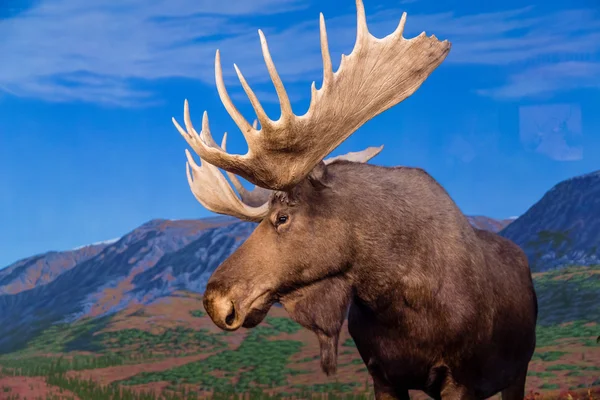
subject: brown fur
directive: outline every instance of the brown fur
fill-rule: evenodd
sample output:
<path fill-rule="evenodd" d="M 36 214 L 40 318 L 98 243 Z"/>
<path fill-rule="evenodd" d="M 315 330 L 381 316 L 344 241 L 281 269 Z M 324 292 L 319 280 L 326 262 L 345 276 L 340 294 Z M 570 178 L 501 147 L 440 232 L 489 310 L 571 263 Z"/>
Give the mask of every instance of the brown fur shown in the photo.
<path fill-rule="evenodd" d="M 443 188 L 423 170 L 403 167 L 389 168 L 349 162 L 335 162 L 326 167 L 322 163 L 302 182 L 289 192 L 272 194 L 270 212 L 247 240 L 215 272 L 208 283 L 204 299 L 205 309 L 219 327 L 230 330 L 258 325 L 274 302 L 280 301 L 294 320 L 316 333 L 321 344 L 321 364 L 327 374 L 335 372 L 339 332 L 348 309 L 349 330 L 373 379 L 377 399 L 408 399 L 408 389 L 422 390 L 434 398 L 484 399 L 502 391 L 504 400 L 522 398 L 527 367 L 534 350 L 537 302 L 526 257 L 517 245 L 495 234 L 473 228 Z M 277 226 L 279 216 L 288 216 L 287 222 Z"/>

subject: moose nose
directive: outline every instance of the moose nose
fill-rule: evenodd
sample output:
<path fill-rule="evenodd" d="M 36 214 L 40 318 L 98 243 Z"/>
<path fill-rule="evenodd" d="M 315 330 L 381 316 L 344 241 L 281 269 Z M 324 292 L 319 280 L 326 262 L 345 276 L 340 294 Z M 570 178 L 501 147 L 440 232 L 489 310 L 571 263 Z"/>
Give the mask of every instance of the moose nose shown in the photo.
<path fill-rule="evenodd" d="M 234 302 L 227 297 L 221 295 L 217 295 L 206 292 L 203 301 L 205 309 L 215 324 L 221 329 L 231 331 L 238 329 L 241 325 L 243 321 L 241 319 Z"/>

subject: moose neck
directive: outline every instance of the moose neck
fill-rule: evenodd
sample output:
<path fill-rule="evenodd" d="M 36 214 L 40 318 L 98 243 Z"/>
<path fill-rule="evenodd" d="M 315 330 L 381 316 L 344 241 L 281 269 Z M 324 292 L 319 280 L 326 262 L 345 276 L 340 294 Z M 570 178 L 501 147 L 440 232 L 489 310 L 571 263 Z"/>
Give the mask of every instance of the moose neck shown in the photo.
<path fill-rule="evenodd" d="M 339 334 L 351 303 L 373 324 L 394 325 L 406 307 L 416 311 L 430 307 L 448 272 L 444 265 L 454 257 L 469 257 L 460 251 L 465 246 L 459 244 L 459 240 L 468 240 L 473 231 L 460 211 L 442 187 L 422 170 L 410 168 L 387 168 L 348 162 L 336 162 L 327 167 L 327 188 L 318 204 L 322 215 L 331 215 L 344 226 L 336 226 L 336 232 L 349 232 L 346 246 L 348 267 L 332 277 L 323 278 L 282 298 L 281 302 L 293 319 L 316 334 L 321 346 L 321 367 L 328 374 L 335 371 Z"/>
<path fill-rule="evenodd" d="M 351 239 L 352 267 L 347 271 L 345 281 L 351 284 L 354 302 L 383 323 L 397 321 L 398 313 L 407 306 L 415 310 L 427 308 L 438 300 L 434 298 L 449 276 L 455 273 L 446 266 L 469 261 L 470 254 L 465 252 L 465 242 L 477 241 L 474 231 L 460 210 L 444 189 L 422 169 L 403 167 L 388 168 L 365 164 L 342 162 L 333 164 L 327 168 L 337 200 L 336 210 L 352 232 Z"/>

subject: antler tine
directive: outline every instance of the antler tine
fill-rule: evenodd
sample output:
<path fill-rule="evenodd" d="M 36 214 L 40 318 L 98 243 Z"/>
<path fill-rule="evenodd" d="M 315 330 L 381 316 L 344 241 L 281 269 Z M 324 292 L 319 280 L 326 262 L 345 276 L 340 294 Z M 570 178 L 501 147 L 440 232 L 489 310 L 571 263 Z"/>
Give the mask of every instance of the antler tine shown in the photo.
<path fill-rule="evenodd" d="M 203 114 L 202 125 L 202 129 L 200 135 L 201 140 L 205 142 L 208 145 L 212 147 L 218 148 L 217 144 L 214 140 L 210 131 L 208 115 L 205 110 Z M 189 107 L 188 109 L 187 116 L 185 120 L 186 126 L 190 126 L 193 131 L 193 126 L 192 126 L 190 117 L 189 116 Z"/>
<path fill-rule="evenodd" d="M 260 222 L 268 212 L 268 204 L 264 204 L 259 207 L 254 207 L 243 203 L 236 195 L 222 173 L 213 165 L 209 163 L 202 163 L 198 166 L 188 150 L 186 148 L 186 158 L 187 156 L 186 171 L 189 185 L 195 197 L 205 208 L 216 213 L 233 216 L 245 220 L 256 222 Z"/>
<path fill-rule="evenodd" d="M 270 196 L 272 191 L 258 186 L 256 186 L 250 191 L 245 188 L 241 183 L 237 176 L 230 172 L 226 171 L 229 178 L 244 203 L 250 206 L 256 207 L 261 206 L 269 201 Z M 222 141 L 221 148 L 226 152 L 226 146 L 227 134 L 225 133 Z M 253 124 L 253 128 L 256 129 L 257 127 L 257 121 L 255 120 Z"/>
<path fill-rule="evenodd" d="M 263 57 L 272 81 L 275 87 L 278 98 L 279 98 L 281 110 L 281 115 L 279 121 L 282 121 L 294 117 L 289 98 L 279 75 L 277 71 L 271 56 L 266 39 L 261 29 L 258 29 Z"/>
<path fill-rule="evenodd" d="M 257 97 L 246 81 L 236 64 L 234 64 L 234 68 L 236 72 L 244 90 L 247 95 L 256 114 L 258 119 L 265 122 L 269 120 L 269 119 L 264 110 Z M 252 129 L 257 130 L 256 119 Z"/>
<path fill-rule="evenodd" d="M 343 155 L 328 158 L 323 161 L 327 165 L 332 163 L 335 161 L 339 161 L 343 160 L 361 163 L 365 163 L 377 155 L 382 151 L 384 146 L 383 145 L 378 147 L 369 147 L 361 151 L 355 152 L 350 152 Z"/>
<path fill-rule="evenodd" d="M 323 65 L 323 82 L 322 87 L 327 86 L 329 82 L 333 80 L 333 71 L 330 52 L 329 51 L 328 40 L 326 30 L 326 26 L 324 17 L 323 13 L 320 13 L 320 33 L 321 49 Z"/>
<path fill-rule="evenodd" d="M 220 148 L 211 147 L 208 123 L 203 128 L 202 138 L 197 140 L 191 124 L 186 122 L 189 134 L 182 134 L 204 161 L 244 178 L 255 185 L 272 190 L 287 190 L 299 183 L 319 162 L 367 121 L 411 96 L 443 61 L 449 52 L 452 45 L 446 40 L 440 41 L 435 36 L 427 37 L 424 32 L 410 40 L 402 37 L 407 13 L 403 14 L 395 31 L 380 40 L 369 33 L 362 0 L 356 0 L 357 14 L 357 35 L 354 48 L 348 56 L 343 56 L 338 70 L 334 73 L 332 69 L 324 17 L 320 15 L 320 34 L 323 63 L 323 85 L 317 90 L 312 84 L 310 105 L 307 112 L 300 116 L 294 115 L 285 89 L 271 57 L 264 34 L 259 30 L 260 39 L 263 56 L 280 101 L 281 117 L 275 121 L 268 119 L 258 100 L 237 68 L 238 77 L 254 108 L 261 125 L 260 131 L 251 127 L 233 105 L 225 89 L 220 66 L 220 57 L 218 51 L 215 61 L 216 81 L 221 99 L 229 113 L 246 137 L 249 149 L 246 155 L 230 155 Z"/>
<path fill-rule="evenodd" d="M 212 136 L 210 131 L 207 112 L 203 112 L 202 127 L 201 135 L 199 135 L 192 125 L 189 113 L 189 107 L 187 99 L 184 102 L 184 122 L 186 126 L 186 130 L 183 129 L 173 117 L 172 120 L 173 123 L 179 132 L 192 148 L 197 152 L 201 152 L 203 147 L 208 145 L 214 149 L 218 148 Z"/>
<path fill-rule="evenodd" d="M 356 0 L 357 14 L 357 35 L 355 44 L 355 48 L 357 48 L 365 42 L 370 35 L 367 24 L 366 20 L 366 16 L 364 6 L 362 0 Z"/>
<path fill-rule="evenodd" d="M 249 148 L 252 144 L 256 130 L 254 130 L 248 122 L 236 108 L 227 92 L 223 77 L 222 69 L 219 50 L 217 50 L 215 57 L 215 76 L 218 93 L 222 103 L 231 117 L 242 132 L 248 143 Z"/>

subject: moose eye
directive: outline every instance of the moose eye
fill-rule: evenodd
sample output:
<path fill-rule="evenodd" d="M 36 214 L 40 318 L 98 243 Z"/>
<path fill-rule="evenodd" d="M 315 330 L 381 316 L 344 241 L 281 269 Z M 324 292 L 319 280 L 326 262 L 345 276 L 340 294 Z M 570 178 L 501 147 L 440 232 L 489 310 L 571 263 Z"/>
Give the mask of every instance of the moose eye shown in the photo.
<path fill-rule="evenodd" d="M 286 215 L 281 215 L 277 217 L 277 226 L 284 224 L 288 221 L 288 216 Z"/>

